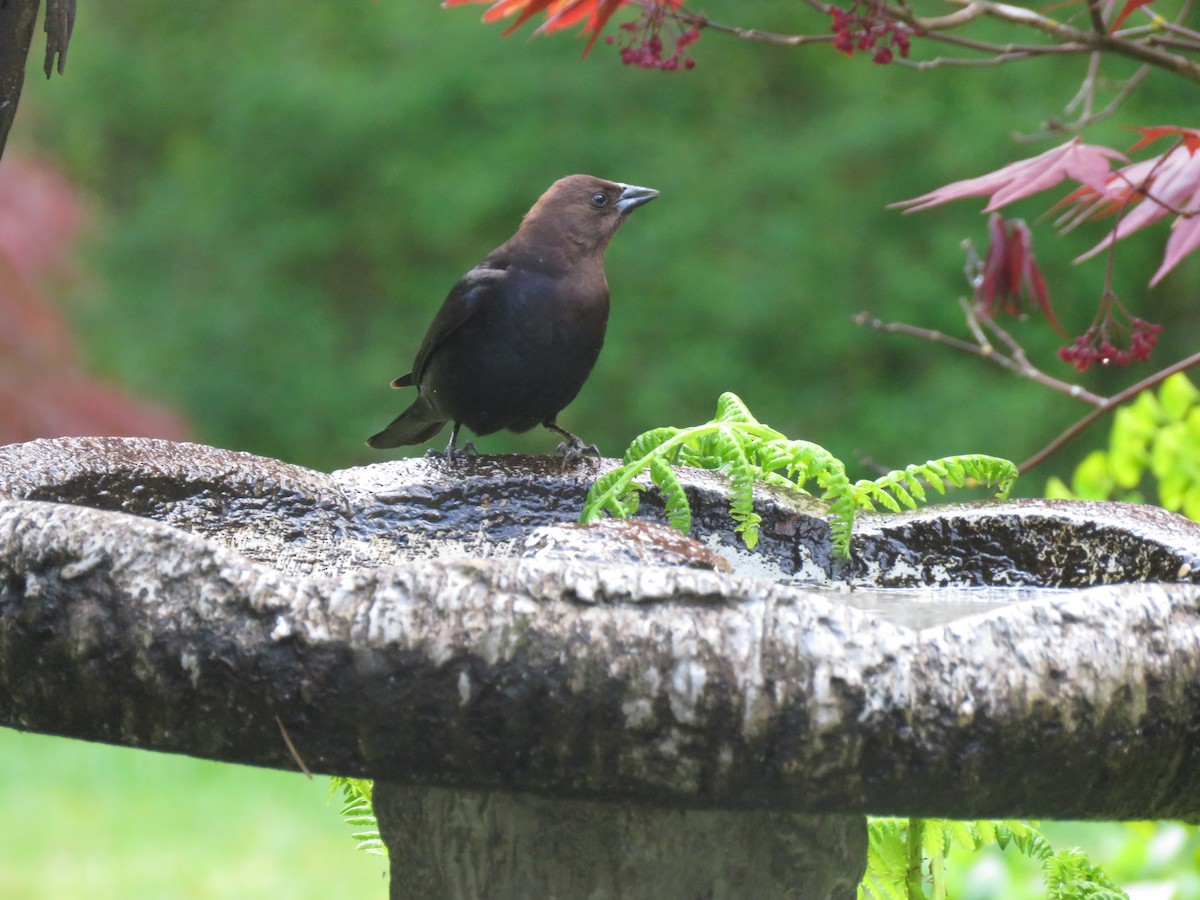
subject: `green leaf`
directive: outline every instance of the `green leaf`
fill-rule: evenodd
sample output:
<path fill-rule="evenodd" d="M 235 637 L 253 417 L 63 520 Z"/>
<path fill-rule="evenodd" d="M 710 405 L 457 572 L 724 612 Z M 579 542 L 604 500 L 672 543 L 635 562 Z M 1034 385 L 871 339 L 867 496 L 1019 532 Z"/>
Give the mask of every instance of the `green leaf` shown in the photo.
<path fill-rule="evenodd" d="M 741 399 L 733 393 L 725 392 L 718 399 L 716 415 L 714 421 L 721 422 L 732 422 L 748 424 L 759 424 Z"/>
<path fill-rule="evenodd" d="M 1193 482 L 1186 491 L 1183 496 L 1179 509 L 1185 516 L 1195 521 L 1200 521 L 1200 484 Z"/>
<path fill-rule="evenodd" d="M 1200 404 L 1200 392 L 1183 372 L 1171 376 L 1164 381 L 1159 391 L 1159 398 L 1163 411 L 1172 419 L 1182 419 L 1190 407 Z"/>
<path fill-rule="evenodd" d="M 1104 451 L 1096 450 L 1088 454 L 1076 468 L 1073 474 L 1071 487 L 1074 495 L 1080 499 L 1099 500 L 1108 499 L 1112 493 L 1114 482 L 1108 469 L 1108 456 Z"/>
<path fill-rule="evenodd" d="M 1056 476 L 1052 476 L 1048 480 L 1044 490 L 1044 497 L 1051 499 L 1079 499 L 1067 486 L 1061 479 Z"/>
<path fill-rule="evenodd" d="M 1108 472 L 1112 480 L 1120 487 L 1131 488 L 1137 485 L 1142 478 L 1150 456 L 1149 448 L 1156 431 L 1146 432 L 1135 426 L 1131 426 L 1130 422 L 1137 423 L 1131 409 L 1123 408 L 1116 411 L 1109 443 Z"/>

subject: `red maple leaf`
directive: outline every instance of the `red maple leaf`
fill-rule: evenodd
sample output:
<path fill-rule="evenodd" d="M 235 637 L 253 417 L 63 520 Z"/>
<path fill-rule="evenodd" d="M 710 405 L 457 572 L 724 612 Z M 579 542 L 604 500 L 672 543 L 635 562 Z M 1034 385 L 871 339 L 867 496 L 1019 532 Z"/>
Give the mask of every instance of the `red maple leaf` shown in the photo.
<path fill-rule="evenodd" d="M 1142 7 L 1150 4 L 1154 0 L 1127 0 L 1126 4 L 1112 25 L 1109 31 L 1110 34 L 1116 31 L 1133 12 Z"/>
<path fill-rule="evenodd" d="M 1113 229 L 1094 247 L 1075 261 L 1083 261 L 1103 251 L 1117 241 L 1171 214 L 1177 215 L 1168 238 L 1162 263 L 1149 282 L 1155 285 L 1186 256 L 1200 247 L 1200 152 L 1200 131 L 1168 126 L 1139 129 L 1143 136 L 1132 149 L 1139 149 L 1162 137 L 1173 136 L 1179 138 L 1174 146 L 1163 154 L 1118 169 L 1099 190 L 1086 185 L 1064 199 L 1076 207 L 1065 226 L 1070 229 L 1082 221 L 1120 212 L 1125 212 Z"/>
<path fill-rule="evenodd" d="M 1023 220 L 1005 221 L 999 213 L 993 213 L 988 220 L 989 248 L 975 280 L 975 305 L 982 315 L 992 319 L 999 311 L 1018 317 L 1024 312 L 1021 302 L 1023 295 L 1045 315 L 1051 326 L 1060 334 L 1065 334 L 1050 305 L 1048 286 L 1033 253 L 1032 233 Z"/>
<path fill-rule="evenodd" d="M 1104 191 L 1111 175 L 1110 159 L 1126 159 L 1120 152 L 1103 146 L 1083 144 L 1077 137 L 1036 157 L 1011 163 L 998 170 L 976 178 L 955 182 L 916 198 L 891 204 L 889 208 L 904 208 L 906 212 L 917 211 L 958 199 L 977 196 L 991 196 L 984 212 L 992 212 L 1017 200 L 1054 187 L 1069 178 L 1098 192 Z"/>
<path fill-rule="evenodd" d="M 532 17 L 541 12 L 546 13 L 546 20 L 538 30 L 547 32 L 569 27 L 587 18 L 583 31 L 591 34 L 584 51 L 585 57 L 610 18 L 627 0 L 497 0 L 444 0 L 443 7 L 449 7 L 466 3 L 489 3 L 493 4 L 484 12 L 483 20 L 490 23 L 516 14 L 517 18 L 502 34 L 509 35 Z M 680 0 L 664 0 L 665 5 L 677 6 Z"/>

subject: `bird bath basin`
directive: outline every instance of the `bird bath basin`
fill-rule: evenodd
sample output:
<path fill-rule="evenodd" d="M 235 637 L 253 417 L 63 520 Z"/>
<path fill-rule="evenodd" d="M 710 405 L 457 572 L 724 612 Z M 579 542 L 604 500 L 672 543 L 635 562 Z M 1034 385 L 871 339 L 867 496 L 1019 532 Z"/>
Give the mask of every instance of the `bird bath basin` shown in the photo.
<path fill-rule="evenodd" d="M 1134 818 L 1190 816 L 1200 804 L 1200 528 L 1149 506 L 1029 501 L 970 504 L 860 519 L 847 565 L 833 559 L 821 507 L 765 489 L 758 498 L 762 537 L 753 555 L 732 540 L 721 480 L 705 472 L 681 472 L 695 511 L 694 542 L 651 522 L 572 526 L 588 484 L 609 462 L 561 472 L 557 460 L 537 458 L 410 459 L 324 474 L 272 460 L 190 444 L 126 439 L 63 439 L 0 447 L 0 725 L 267 766 L 371 777 L 393 867 L 392 896 L 519 896 L 533 884 L 562 896 L 851 896 L 863 862 L 864 813 L 958 817 Z M 642 509 L 652 521 L 658 512 L 649 493 Z"/>

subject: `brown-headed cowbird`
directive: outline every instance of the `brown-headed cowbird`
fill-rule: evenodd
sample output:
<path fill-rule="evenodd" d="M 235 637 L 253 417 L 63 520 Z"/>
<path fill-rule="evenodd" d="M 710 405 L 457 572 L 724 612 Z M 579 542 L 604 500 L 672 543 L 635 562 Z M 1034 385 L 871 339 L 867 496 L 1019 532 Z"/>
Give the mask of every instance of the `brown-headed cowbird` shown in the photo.
<path fill-rule="evenodd" d="M 557 448 L 568 462 L 596 449 L 556 424 L 556 415 L 574 399 L 594 366 L 603 343 L 609 308 L 609 293 L 604 271 L 604 252 L 610 240 L 632 210 L 656 197 L 657 190 L 573 174 L 554 183 L 525 215 L 516 234 L 467 272 L 449 293 L 418 350 L 411 372 L 392 381 L 392 387 L 417 387 L 416 401 L 367 444 L 374 448 L 387 448 L 430 441 L 450 421 L 453 425 L 446 456 L 454 458 L 459 430 L 464 425 L 479 436 L 505 429 L 520 433 L 540 424 L 564 438 Z"/>

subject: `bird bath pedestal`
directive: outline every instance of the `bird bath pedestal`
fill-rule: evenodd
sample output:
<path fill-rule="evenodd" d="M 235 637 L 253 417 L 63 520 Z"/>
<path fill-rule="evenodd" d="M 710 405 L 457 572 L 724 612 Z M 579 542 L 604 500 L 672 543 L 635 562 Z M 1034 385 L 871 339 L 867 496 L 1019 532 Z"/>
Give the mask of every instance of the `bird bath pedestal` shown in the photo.
<path fill-rule="evenodd" d="M 1021 501 L 963 505 L 861 520 L 848 566 L 834 563 L 821 509 L 767 489 L 759 493 L 762 539 L 751 555 L 730 536 L 720 480 L 703 472 L 682 472 L 696 512 L 693 543 L 651 522 L 572 527 L 588 484 L 608 462 L 561 473 L 555 459 L 402 460 L 328 474 L 197 445 L 126 439 L 63 439 L 0 447 L 0 725 L 264 766 L 375 778 L 379 821 L 392 858 L 392 897 L 852 897 L 865 860 L 865 813 L 957 817 L 1135 818 L 1192 816 L 1200 807 L 1200 527 L 1149 506 Z"/>

